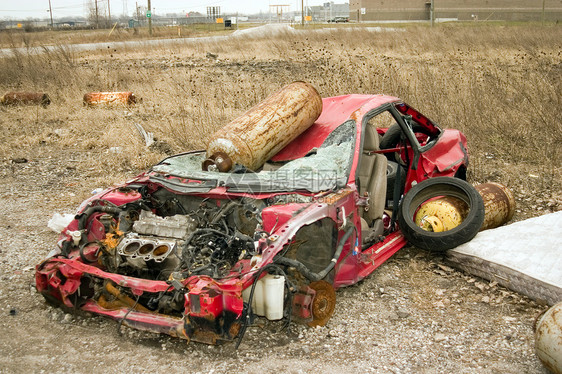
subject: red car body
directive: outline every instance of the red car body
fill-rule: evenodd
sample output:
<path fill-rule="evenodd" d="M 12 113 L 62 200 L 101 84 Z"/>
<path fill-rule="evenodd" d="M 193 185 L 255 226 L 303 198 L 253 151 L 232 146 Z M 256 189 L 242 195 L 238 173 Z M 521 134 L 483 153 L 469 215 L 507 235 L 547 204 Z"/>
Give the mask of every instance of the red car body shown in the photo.
<path fill-rule="evenodd" d="M 392 214 L 385 214 L 385 232 L 374 243 L 365 245 L 362 230 L 362 211 L 368 203 L 368 196 L 361 196 L 358 186 L 358 172 L 363 154 L 363 137 L 368 121 L 379 113 L 385 112 L 393 116 L 404 134 L 397 147 L 374 151 L 385 154 L 399 154 L 408 169 L 403 186 L 405 194 L 415 184 L 432 177 L 460 175 L 466 169 L 468 162 L 466 139 L 458 130 L 442 130 L 430 120 L 397 98 L 383 95 L 348 95 L 323 99 L 323 112 L 314 124 L 271 159 L 272 164 L 306 158 L 312 150 L 318 149 L 335 130 L 345 123 L 351 131 L 350 165 L 346 172 L 345 183 L 326 190 L 312 191 L 293 186 L 289 190 L 229 188 L 227 184 L 173 173 L 164 170 L 169 163 L 191 154 L 174 156 L 123 185 L 111 188 L 92 197 L 81 205 L 75 218 L 61 234 L 57 248 L 36 268 L 36 288 L 51 302 L 112 318 L 132 327 L 210 344 L 231 340 L 241 335 L 251 311 L 247 298 L 257 280 L 272 271 L 295 272 L 291 264 L 273 265 L 297 240 L 299 230 L 319 222 L 333 232 L 333 243 L 341 246 L 335 264 L 321 281 L 336 288 L 353 284 L 366 277 L 407 243 L 399 228 L 389 224 Z M 163 210 L 161 201 L 169 205 L 176 198 L 189 203 L 196 199 L 212 207 L 198 210 L 225 208 L 231 200 L 236 210 L 246 200 L 258 206 L 259 232 L 252 238 L 254 250 L 249 239 L 241 233 L 236 242 L 247 241 L 239 256 L 231 260 L 232 266 L 218 277 L 193 270 L 153 276 L 136 276 L 131 274 L 154 274 L 144 263 L 135 269 L 138 258 L 122 262 L 123 255 L 116 254 L 124 239 L 127 219 L 135 225 L 135 218 L 125 216 L 142 208 L 151 214 Z M 325 286 L 319 288 L 304 276 L 288 276 L 284 300 L 284 318 L 295 317 L 306 322 L 329 318 L 330 311 L 321 310 L 331 300 Z M 156 202 L 146 198 L 159 193 L 167 195 Z M 127 240 L 140 240 L 151 235 L 129 235 Z M 382 138 L 387 128 L 376 128 Z M 229 215 L 219 218 L 229 223 Z M 173 208 L 165 215 L 171 215 L 177 211 Z M 113 269 L 112 260 L 120 263 Z"/>

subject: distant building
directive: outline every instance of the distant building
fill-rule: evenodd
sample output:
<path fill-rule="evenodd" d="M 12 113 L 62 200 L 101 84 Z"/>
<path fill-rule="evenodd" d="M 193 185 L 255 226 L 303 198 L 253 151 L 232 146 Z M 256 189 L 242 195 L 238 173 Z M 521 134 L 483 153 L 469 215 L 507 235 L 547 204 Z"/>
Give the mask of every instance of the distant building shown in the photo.
<path fill-rule="evenodd" d="M 45 29 L 50 28 L 51 24 L 50 21 L 44 20 L 11 20 L 7 21 L 2 21 L 0 24 L 0 29 L 5 29 L 30 31 L 36 29 Z M 87 24 L 86 21 L 80 20 L 66 20 L 64 21 L 58 21 L 53 23 L 53 28 L 81 28 L 86 27 Z"/>
<path fill-rule="evenodd" d="M 337 4 L 333 2 L 326 2 L 322 5 L 318 6 L 311 6 L 307 7 L 305 11 L 305 15 L 312 16 L 312 22 L 326 22 L 331 20 L 337 17 L 349 17 L 350 7 L 350 3 L 345 3 Z"/>
<path fill-rule="evenodd" d="M 543 13 L 543 1 L 531 0 L 434 0 L 434 20 L 457 20 L 461 21 L 476 20 L 532 21 L 539 21 L 543 19 L 550 21 L 557 21 L 562 19 L 562 5 L 560 0 L 544 0 L 545 9 Z M 350 0 L 350 19 L 356 21 L 379 21 L 408 20 L 412 21 L 421 20 L 430 20 L 430 0 Z"/>

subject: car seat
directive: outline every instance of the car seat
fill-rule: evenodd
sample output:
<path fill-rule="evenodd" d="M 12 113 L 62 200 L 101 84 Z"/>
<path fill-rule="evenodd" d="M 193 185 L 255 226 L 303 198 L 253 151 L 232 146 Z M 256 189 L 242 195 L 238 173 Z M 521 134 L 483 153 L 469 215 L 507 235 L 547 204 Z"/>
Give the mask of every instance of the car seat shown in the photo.
<path fill-rule="evenodd" d="M 383 155 L 372 152 L 379 150 L 380 137 L 376 129 L 373 125 L 367 124 L 364 131 L 363 146 L 358 175 L 359 179 L 359 194 L 364 197 L 366 192 L 369 197 L 368 205 L 362 213 L 362 217 L 371 228 L 374 221 L 382 217 L 385 208 L 387 184 L 386 178 L 387 170 L 387 158 Z"/>

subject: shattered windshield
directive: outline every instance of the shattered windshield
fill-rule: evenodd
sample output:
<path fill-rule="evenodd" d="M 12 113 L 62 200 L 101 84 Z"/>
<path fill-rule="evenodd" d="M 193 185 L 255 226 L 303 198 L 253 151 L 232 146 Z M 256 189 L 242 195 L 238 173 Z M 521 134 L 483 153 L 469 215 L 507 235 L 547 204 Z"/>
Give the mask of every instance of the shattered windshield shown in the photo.
<path fill-rule="evenodd" d="M 226 186 L 230 192 L 245 192 L 249 193 L 290 191 L 303 190 L 311 192 L 318 192 L 340 188 L 346 185 L 353 158 L 355 143 L 355 121 L 347 121 L 329 134 L 320 147 L 310 150 L 305 157 L 283 163 L 267 164 L 260 170 L 255 172 L 242 168 L 233 168 L 234 172 L 202 171 L 202 164 L 206 157 L 205 152 L 190 153 L 171 157 L 153 167 L 152 171 L 162 175 L 172 175 L 177 177 L 217 182 L 212 186 L 208 186 L 209 191 L 214 186 Z M 157 176 L 151 176 L 151 178 L 163 181 Z M 200 191 L 202 185 L 197 185 Z"/>

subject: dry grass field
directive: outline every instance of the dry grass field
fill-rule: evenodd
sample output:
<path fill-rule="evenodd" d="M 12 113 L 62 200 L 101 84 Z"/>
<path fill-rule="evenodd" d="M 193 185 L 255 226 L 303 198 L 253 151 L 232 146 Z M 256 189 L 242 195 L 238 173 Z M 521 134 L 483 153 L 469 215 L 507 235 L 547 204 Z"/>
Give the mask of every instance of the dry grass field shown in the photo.
<path fill-rule="evenodd" d="M 323 97 L 352 93 L 383 93 L 400 97 L 445 128 L 460 128 L 468 138 L 470 159 L 469 180 L 474 183 L 496 180 L 513 188 L 518 204 L 516 220 L 562 209 L 562 120 L 562 26 L 465 26 L 441 25 L 437 27 L 409 27 L 376 33 L 365 29 L 345 29 L 281 34 L 275 37 L 229 38 L 214 42 L 181 42 L 164 46 L 139 45 L 88 52 L 73 52 L 66 44 L 37 55 L 16 50 L 0 60 L 0 95 L 7 91 L 27 90 L 48 92 L 53 103 L 48 107 L 0 107 L 0 203 L 5 215 L 0 220 L 0 233 L 12 248 L 0 250 L 0 259 L 5 265 L 0 278 L 7 286 L 0 294 L 2 303 L 22 314 L 0 326 L 0 332 L 21 331 L 24 341 L 0 346 L 5 355 L 33 360 L 25 368 L 82 372 L 79 362 L 100 362 L 101 353 L 122 350 L 116 372 L 134 368 L 134 351 L 149 353 L 154 341 L 158 350 L 149 369 L 162 363 L 173 340 L 135 335 L 125 342 L 113 332 L 114 325 L 61 324 L 43 320 L 48 311 L 40 297 L 29 290 L 33 272 L 28 268 L 46 254 L 56 237 L 44 227 L 53 212 L 71 212 L 95 187 L 106 187 L 135 175 L 168 154 L 204 147 L 208 135 L 284 85 L 298 79 L 312 83 Z M 358 333 L 356 342 L 344 338 L 364 312 L 351 301 L 358 298 L 382 313 L 364 334 L 381 338 L 370 348 L 383 361 L 377 372 L 541 372 L 540 364 L 532 354 L 532 322 L 541 306 L 493 286 L 475 288 L 470 276 L 438 270 L 434 257 L 409 249 L 360 286 L 343 291 L 334 324 L 316 332 L 298 332 L 285 343 L 291 364 L 282 364 L 281 348 L 273 343 L 263 343 L 273 359 L 265 366 L 273 371 L 304 372 L 326 369 L 324 350 L 332 351 L 335 371 L 366 372 L 359 367 L 346 366 L 345 359 L 368 361 L 365 336 Z M 259 357 L 249 353 L 253 367 L 241 364 L 243 357 L 229 351 L 196 347 L 171 350 L 168 356 L 180 362 L 189 356 L 198 358 L 193 370 L 210 372 L 204 362 L 229 362 L 216 370 L 260 371 Z M 62 366 L 41 363 L 50 346 L 63 336 L 77 343 L 84 334 L 105 347 L 99 354 L 82 356 Z M 90 108 L 81 105 L 86 91 L 132 91 L 143 100 L 134 107 Z M 385 314 L 406 292 L 424 314 L 409 310 L 413 317 L 398 327 L 386 327 Z M 146 148 L 133 123 L 139 123 L 159 140 L 156 147 Z M 347 351 L 338 358 L 338 346 L 329 346 L 341 336 L 342 347 L 362 344 L 363 353 L 355 358 Z M 426 333 L 438 348 L 408 340 L 412 335 Z M 381 299 L 368 289 L 376 289 L 396 290 L 394 297 Z M 470 348 L 455 349 L 454 341 L 465 334 Z M 447 296 L 443 309 L 429 310 L 426 306 Z M 450 328 L 451 340 L 443 340 L 439 334 Z M 247 351 L 262 345 L 255 337 Z M 65 357 L 64 349 L 58 347 L 54 357 Z M 521 321 L 515 328 L 495 326 Z M 484 291 L 490 304 L 478 301 Z M 450 287 L 462 290 L 447 297 Z M 401 322 L 390 315 L 390 326 Z M 407 352 L 425 351 L 419 358 Z M 19 371 L 0 359 L 9 371 Z M 312 367 L 298 363 L 310 358 Z M 383 359 L 390 350 L 398 356 Z M 32 324 L 34 333 L 22 333 Z M 34 345 L 32 357 L 24 351 Z M 45 329 L 55 332 L 43 339 Z M 267 336 L 265 329 L 253 336 Z M 303 346 L 301 335 L 309 342 Z"/>
<path fill-rule="evenodd" d="M 560 179 L 562 125 L 559 116 L 562 94 L 561 27 L 444 27 L 434 28 L 410 28 L 394 32 L 374 32 L 358 29 L 280 35 L 274 38 L 233 38 L 214 43 L 195 43 L 161 47 L 140 46 L 122 50 L 109 49 L 91 53 L 73 53 L 62 44 L 57 51 L 36 55 L 21 52 L 0 60 L 0 90 L 35 90 L 48 92 L 54 103 L 46 110 L 35 108 L 2 108 L 2 127 L 0 157 L 7 161 L 15 157 L 35 158 L 70 151 L 86 152 L 90 155 L 77 165 L 78 170 L 95 168 L 109 180 L 139 171 L 165 155 L 144 148 L 135 133 L 133 122 L 138 122 L 177 152 L 202 147 L 208 135 L 283 85 L 296 80 L 304 80 L 314 84 L 323 97 L 351 93 L 383 93 L 400 97 L 429 116 L 442 126 L 460 129 L 468 136 L 472 161 L 471 176 L 473 182 L 492 180 L 523 189 L 542 199 L 560 198 Z M 90 109 L 82 106 L 81 99 L 85 92 L 129 89 L 144 100 L 134 108 Z M 123 147 L 123 153 L 106 154 L 111 147 Z M 207 58 L 207 53 L 215 54 L 217 58 Z"/>

